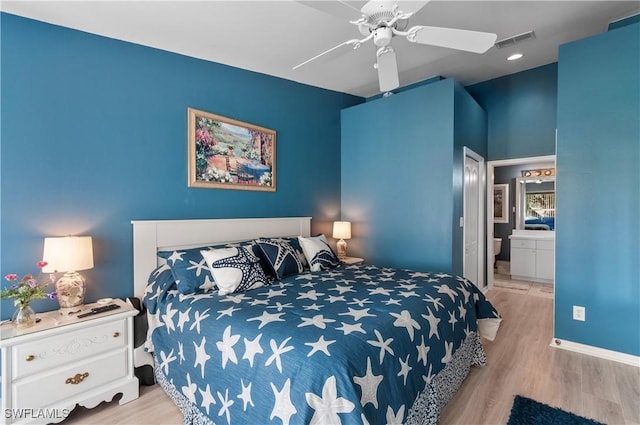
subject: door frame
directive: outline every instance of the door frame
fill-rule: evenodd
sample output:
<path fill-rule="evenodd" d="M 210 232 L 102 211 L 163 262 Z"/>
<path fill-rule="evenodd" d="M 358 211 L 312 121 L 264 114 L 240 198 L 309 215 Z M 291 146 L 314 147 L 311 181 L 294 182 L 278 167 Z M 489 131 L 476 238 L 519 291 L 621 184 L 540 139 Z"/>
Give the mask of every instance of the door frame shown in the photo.
<path fill-rule="evenodd" d="M 485 233 L 482 225 L 485 220 L 484 198 L 482 195 L 482 188 L 487 186 L 485 160 L 486 159 L 469 148 L 464 145 L 463 150 L 463 194 L 462 217 L 462 221 L 461 225 L 463 230 L 462 242 L 463 275 L 464 275 L 466 259 L 465 251 L 466 247 L 467 226 L 466 207 L 467 202 L 465 178 L 464 174 L 466 158 L 468 157 L 478 162 L 479 180 L 478 201 L 478 211 L 479 213 L 477 231 L 477 253 L 478 257 L 477 262 L 477 274 L 482 282 L 474 282 L 481 290 L 485 291 L 488 287 L 484 269 L 486 264 L 485 259 L 484 241 Z"/>
<path fill-rule="evenodd" d="M 486 253 L 487 251 L 486 263 L 487 289 L 493 289 L 494 277 L 493 260 L 495 256 L 493 250 L 494 227 L 493 216 L 493 203 L 494 177 L 494 168 L 498 167 L 516 165 L 537 162 L 551 162 L 556 163 L 556 155 L 548 155 L 544 156 L 530 157 L 487 161 L 487 174 L 488 178 L 487 182 L 486 207 L 487 214 L 486 245 Z"/>

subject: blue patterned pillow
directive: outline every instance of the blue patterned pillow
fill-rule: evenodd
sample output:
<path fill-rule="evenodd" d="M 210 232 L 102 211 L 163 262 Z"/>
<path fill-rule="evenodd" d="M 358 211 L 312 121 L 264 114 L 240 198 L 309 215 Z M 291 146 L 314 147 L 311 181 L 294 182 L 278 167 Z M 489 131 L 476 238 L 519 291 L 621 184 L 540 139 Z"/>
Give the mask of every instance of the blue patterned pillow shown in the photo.
<path fill-rule="evenodd" d="M 162 251 L 158 252 L 158 256 L 165 259 L 171 268 L 171 272 L 176 282 L 178 290 L 185 295 L 193 293 L 202 293 L 207 292 L 216 288 L 215 280 L 208 267 L 206 262 L 201 253 L 202 250 L 210 250 L 222 248 L 245 246 L 250 246 L 254 243 L 251 241 L 244 241 L 244 242 L 207 246 L 171 251 Z"/>
<path fill-rule="evenodd" d="M 300 250 L 296 251 L 288 239 L 289 238 L 269 238 L 255 240 L 254 242 L 260 249 L 264 258 L 268 262 L 270 269 L 277 278 L 281 279 L 287 276 L 300 273 L 305 270 L 301 257 L 305 257 Z"/>
<path fill-rule="evenodd" d="M 340 263 L 340 262 L 329 245 L 325 236 L 321 234 L 318 236 L 308 238 L 302 237 L 298 237 L 300 244 L 310 266 L 311 271 L 327 270 L 337 267 Z"/>
<path fill-rule="evenodd" d="M 238 247 L 236 248 L 226 248 L 200 251 L 202 255 L 209 267 L 216 281 L 220 295 L 224 295 L 237 292 L 241 292 L 267 285 L 268 281 L 266 276 L 260 265 L 260 261 L 251 251 L 250 247 Z"/>

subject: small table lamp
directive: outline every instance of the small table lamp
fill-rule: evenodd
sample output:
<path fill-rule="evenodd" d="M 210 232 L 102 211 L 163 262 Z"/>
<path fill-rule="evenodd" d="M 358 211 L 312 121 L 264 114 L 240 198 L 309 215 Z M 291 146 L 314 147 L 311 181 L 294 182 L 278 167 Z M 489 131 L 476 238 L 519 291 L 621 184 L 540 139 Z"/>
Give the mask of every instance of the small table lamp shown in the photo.
<path fill-rule="evenodd" d="M 338 258 L 342 261 L 346 256 L 347 248 L 347 244 L 344 239 L 351 239 L 351 223 L 347 221 L 336 221 L 333 225 L 333 238 L 338 239 L 337 246 L 337 250 Z"/>
<path fill-rule="evenodd" d="M 90 269 L 94 267 L 93 259 L 92 238 L 88 236 L 69 236 L 65 237 L 45 237 L 43 259 L 48 264 L 41 270 L 45 273 L 56 273 L 61 272 L 66 273 L 56 281 L 55 288 L 60 307 L 60 315 L 67 315 L 81 310 L 86 290 L 86 280 L 76 271 Z"/>

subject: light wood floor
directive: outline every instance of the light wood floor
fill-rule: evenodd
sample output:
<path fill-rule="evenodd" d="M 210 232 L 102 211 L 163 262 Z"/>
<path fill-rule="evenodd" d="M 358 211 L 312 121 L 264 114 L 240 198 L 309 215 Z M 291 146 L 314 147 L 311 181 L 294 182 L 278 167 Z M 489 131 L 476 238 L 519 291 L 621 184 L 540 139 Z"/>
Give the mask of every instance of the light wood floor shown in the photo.
<path fill-rule="evenodd" d="M 496 287 L 487 294 L 504 319 L 495 342 L 483 341 L 488 356 L 488 366 L 481 368 L 473 368 L 457 394 L 442 412 L 440 424 L 506 424 L 514 396 L 518 394 L 609 424 L 640 424 L 640 369 L 635 367 L 550 347 L 552 334 L 553 299 L 543 292 Z M 182 424 L 182 415 L 161 388 L 156 385 L 152 387 L 142 387 L 140 398 L 120 407 L 117 402 L 103 403 L 94 409 L 76 408 L 62 424 Z"/>

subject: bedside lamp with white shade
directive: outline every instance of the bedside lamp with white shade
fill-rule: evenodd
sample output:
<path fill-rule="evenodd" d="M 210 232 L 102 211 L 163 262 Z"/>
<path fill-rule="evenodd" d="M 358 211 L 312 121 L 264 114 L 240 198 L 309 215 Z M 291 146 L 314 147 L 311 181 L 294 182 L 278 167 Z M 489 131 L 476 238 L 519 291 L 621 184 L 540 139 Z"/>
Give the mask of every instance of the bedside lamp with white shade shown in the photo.
<path fill-rule="evenodd" d="M 64 237 L 45 237 L 43 259 L 48 264 L 41 269 L 45 273 L 65 273 L 54 283 L 60 308 L 60 314 L 65 315 L 71 314 L 81 310 L 86 290 L 86 282 L 84 278 L 78 271 L 94 268 L 92 240 L 91 236 L 68 236 Z"/>
<path fill-rule="evenodd" d="M 337 246 L 337 254 L 339 259 L 342 260 L 346 257 L 347 249 L 347 244 L 344 239 L 351 239 L 351 222 L 345 221 L 336 221 L 333 225 L 333 238 L 338 239 Z"/>

